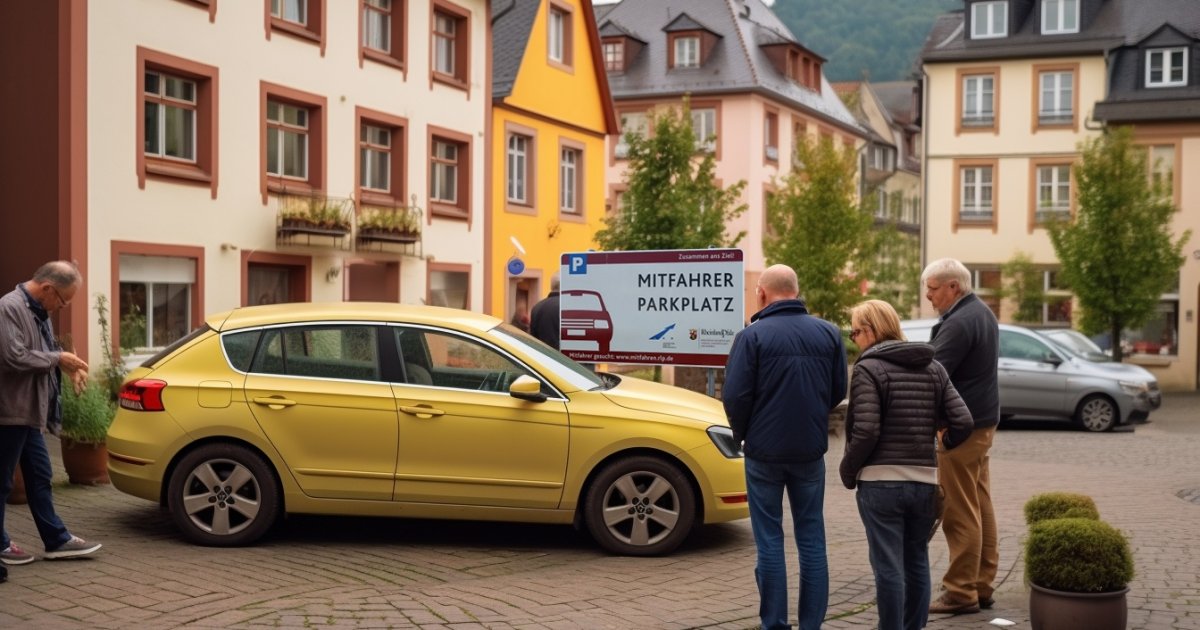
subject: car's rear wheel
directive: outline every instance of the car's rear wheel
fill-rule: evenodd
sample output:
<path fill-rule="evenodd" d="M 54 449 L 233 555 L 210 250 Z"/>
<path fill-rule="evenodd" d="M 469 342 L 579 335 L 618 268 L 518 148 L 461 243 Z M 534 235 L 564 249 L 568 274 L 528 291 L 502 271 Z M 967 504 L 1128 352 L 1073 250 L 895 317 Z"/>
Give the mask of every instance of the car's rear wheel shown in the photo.
<path fill-rule="evenodd" d="M 232 444 L 209 444 L 196 449 L 181 460 L 171 476 L 168 491 L 168 507 L 172 518 L 184 536 L 194 543 L 210 546 L 238 546 L 252 543 L 264 535 L 277 519 L 280 507 L 278 486 L 272 469 L 259 455 L 244 447 Z"/>
<path fill-rule="evenodd" d="M 661 459 L 647 456 L 638 456 L 617 460 L 606 466 L 596 477 L 586 493 L 584 508 L 586 525 L 591 535 L 604 549 L 617 554 L 635 556 L 663 555 L 671 552 L 688 537 L 696 520 L 696 495 L 686 476 L 675 466 Z"/>
<path fill-rule="evenodd" d="M 1094 432 L 1103 432 L 1111 430 L 1116 424 L 1118 413 L 1115 403 L 1107 397 L 1099 394 L 1094 394 L 1081 401 L 1076 411 L 1075 421 L 1086 430 Z"/>

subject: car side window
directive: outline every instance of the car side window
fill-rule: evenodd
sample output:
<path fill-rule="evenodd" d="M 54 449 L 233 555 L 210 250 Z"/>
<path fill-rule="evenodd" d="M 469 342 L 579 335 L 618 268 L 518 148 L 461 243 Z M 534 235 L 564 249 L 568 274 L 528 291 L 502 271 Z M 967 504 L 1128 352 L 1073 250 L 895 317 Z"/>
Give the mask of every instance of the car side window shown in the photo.
<path fill-rule="evenodd" d="M 1045 344 L 1026 336 L 1005 331 L 1001 331 L 1000 338 L 1000 357 L 1007 358 L 1043 362 L 1050 350 Z"/>
<path fill-rule="evenodd" d="M 400 328 L 396 330 L 397 346 L 400 350 L 408 384 L 412 384 L 500 392 L 507 392 L 509 384 L 519 376 L 529 374 L 528 371 L 491 347 L 463 337 L 429 330 Z"/>
<path fill-rule="evenodd" d="M 222 337 L 222 343 L 227 356 L 232 366 L 236 369 L 243 372 L 248 372 L 261 335 L 261 330 L 252 330 L 227 334 Z"/>
<path fill-rule="evenodd" d="M 260 373 L 307 377 L 376 381 L 382 380 L 376 338 L 376 328 L 368 325 L 337 325 L 292 327 L 266 331 L 251 371 Z"/>

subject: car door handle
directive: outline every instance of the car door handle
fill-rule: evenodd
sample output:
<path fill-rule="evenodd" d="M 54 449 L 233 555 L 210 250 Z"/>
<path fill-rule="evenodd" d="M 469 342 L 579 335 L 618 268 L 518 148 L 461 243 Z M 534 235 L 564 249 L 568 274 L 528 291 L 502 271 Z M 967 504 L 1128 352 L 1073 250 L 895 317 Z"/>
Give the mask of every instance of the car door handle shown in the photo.
<path fill-rule="evenodd" d="M 445 415 L 444 411 L 427 406 L 400 406 L 399 409 L 404 412 L 422 418 L 432 418 L 430 417 Z"/>
<path fill-rule="evenodd" d="M 280 397 L 257 397 L 252 400 L 257 404 L 267 406 L 273 409 L 280 409 L 296 405 L 296 401 Z"/>

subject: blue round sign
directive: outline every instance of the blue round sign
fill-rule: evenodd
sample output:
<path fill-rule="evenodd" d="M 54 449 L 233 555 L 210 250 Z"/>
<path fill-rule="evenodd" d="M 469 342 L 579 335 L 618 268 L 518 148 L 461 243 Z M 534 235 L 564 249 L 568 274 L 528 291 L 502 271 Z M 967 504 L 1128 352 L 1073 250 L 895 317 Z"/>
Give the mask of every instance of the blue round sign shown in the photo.
<path fill-rule="evenodd" d="M 507 261 L 507 270 L 510 275 L 520 275 L 525 269 L 525 263 L 519 258 L 514 256 Z"/>

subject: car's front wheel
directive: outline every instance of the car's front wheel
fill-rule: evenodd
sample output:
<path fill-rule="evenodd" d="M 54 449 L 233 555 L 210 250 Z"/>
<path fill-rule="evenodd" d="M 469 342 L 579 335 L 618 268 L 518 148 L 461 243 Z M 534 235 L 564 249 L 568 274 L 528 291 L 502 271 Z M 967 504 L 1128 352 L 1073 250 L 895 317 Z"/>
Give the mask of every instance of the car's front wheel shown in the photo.
<path fill-rule="evenodd" d="M 661 459 L 646 455 L 621 459 L 609 464 L 597 475 L 586 493 L 584 508 L 586 525 L 593 538 L 605 549 L 616 554 L 635 556 L 663 555 L 671 552 L 687 538 L 696 520 L 696 496 L 686 476 L 675 466 Z"/>
<path fill-rule="evenodd" d="M 184 536 L 194 543 L 210 546 L 239 546 L 252 543 L 266 533 L 276 520 L 280 507 L 278 487 L 272 469 L 259 455 L 244 447 L 231 444 L 209 444 L 196 449 L 181 460 L 171 476 L 168 491 L 168 507 L 172 518 Z"/>
<path fill-rule="evenodd" d="M 1085 398 L 1079 405 L 1076 412 L 1076 420 L 1078 424 L 1088 431 L 1097 432 L 1103 432 L 1111 430 L 1116 424 L 1118 413 L 1115 403 L 1107 397 L 1099 394 L 1094 394 Z"/>

